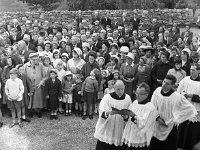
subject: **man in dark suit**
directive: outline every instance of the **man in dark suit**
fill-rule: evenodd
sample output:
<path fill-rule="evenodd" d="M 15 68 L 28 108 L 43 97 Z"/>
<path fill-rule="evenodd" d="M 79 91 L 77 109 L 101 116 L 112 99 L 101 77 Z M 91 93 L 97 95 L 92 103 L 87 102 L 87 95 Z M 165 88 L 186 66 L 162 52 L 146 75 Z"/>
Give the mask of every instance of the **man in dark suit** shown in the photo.
<path fill-rule="evenodd" d="M 133 14 L 133 16 L 130 21 L 131 22 L 133 26 L 133 30 L 138 30 L 138 28 L 140 23 L 140 19 L 138 18 L 137 18 L 136 14 Z"/>
<path fill-rule="evenodd" d="M 183 39 L 183 40 L 186 45 L 190 45 L 192 41 L 192 40 L 188 31 L 185 31 L 185 33 Z"/>
<path fill-rule="evenodd" d="M 101 41 L 98 40 L 98 36 L 97 33 L 93 33 L 92 38 L 94 45 L 93 43 L 92 50 L 98 53 L 100 53 L 101 49 L 102 49 L 102 45 Z"/>
<path fill-rule="evenodd" d="M 169 46 L 173 43 L 173 40 L 170 36 L 170 34 L 168 30 L 167 29 L 164 33 L 163 43 L 168 47 Z"/>
<path fill-rule="evenodd" d="M 111 19 L 109 18 L 109 14 L 105 14 L 107 15 L 101 19 L 101 24 L 104 29 L 105 29 L 108 24 L 111 28 Z"/>
<path fill-rule="evenodd" d="M 185 29 L 186 27 L 186 31 L 182 32 L 181 37 L 183 40 L 187 31 L 189 33 L 188 37 L 191 41 L 193 37 L 193 32 L 190 31 L 190 26 L 188 25 L 186 25 Z"/>

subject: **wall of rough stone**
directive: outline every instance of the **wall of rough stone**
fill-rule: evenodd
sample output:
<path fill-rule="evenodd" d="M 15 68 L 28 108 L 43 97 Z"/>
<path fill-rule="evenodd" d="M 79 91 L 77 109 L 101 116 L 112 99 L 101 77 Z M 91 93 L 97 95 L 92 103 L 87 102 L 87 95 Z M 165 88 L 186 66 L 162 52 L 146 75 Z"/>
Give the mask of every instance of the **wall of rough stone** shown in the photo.
<path fill-rule="evenodd" d="M 127 13 L 127 17 L 131 17 L 133 13 L 139 14 L 138 15 L 138 17 L 146 24 L 147 24 L 153 19 L 151 18 L 156 18 L 162 22 L 169 25 L 173 23 L 173 22 L 177 22 L 179 24 L 183 25 L 187 23 L 193 23 L 194 20 L 193 13 L 192 9 L 162 9 L 164 10 L 157 9 L 154 9 L 150 10 L 115 10 L 111 11 L 105 10 L 96 10 L 99 12 L 100 16 L 104 16 L 105 14 L 109 13 L 112 19 L 115 17 L 119 18 L 121 17 L 123 13 Z M 32 20 L 39 19 L 43 19 L 51 21 L 55 21 L 57 20 L 65 22 L 70 22 L 78 16 L 78 11 L 53 11 L 49 12 L 17 12 L 13 13 L 5 12 L 3 14 L 4 17 L 18 18 L 19 19 L 23 17 L 25 17 Z M 93 11 L 82 11 L 82 15 L 84 19 L 91 19 L 91 15 L 95 12 Z"/>

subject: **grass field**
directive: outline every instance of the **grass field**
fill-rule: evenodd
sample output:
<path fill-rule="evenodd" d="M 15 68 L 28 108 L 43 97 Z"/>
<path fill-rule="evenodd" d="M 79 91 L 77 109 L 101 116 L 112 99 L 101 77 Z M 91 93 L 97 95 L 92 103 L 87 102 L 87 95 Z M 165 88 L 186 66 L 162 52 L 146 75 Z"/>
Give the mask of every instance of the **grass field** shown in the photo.
<path fill-rule="evenodd" d="M 95 116 L 93 120 L 88 120 L 90 119 L 83 120 L 79 117 L 72 116 L 68 117 L 63 116 L 59 115 L 59 121 L 54 121 L 56 120 L 51 121 L 48 114 L 45 114 L 41 119 L 34 117 L 31 121 L 31 123 L 25 123 L 23 129 L 16 126 L 10 129 L 8 126 L 11 120 L 8 116 L 4 117 L 4 126 L 0 130 L 0 150 L 94 150 L 96 141 L 93 136 L 95 127 L 97 120 L 97 116 Z"/>

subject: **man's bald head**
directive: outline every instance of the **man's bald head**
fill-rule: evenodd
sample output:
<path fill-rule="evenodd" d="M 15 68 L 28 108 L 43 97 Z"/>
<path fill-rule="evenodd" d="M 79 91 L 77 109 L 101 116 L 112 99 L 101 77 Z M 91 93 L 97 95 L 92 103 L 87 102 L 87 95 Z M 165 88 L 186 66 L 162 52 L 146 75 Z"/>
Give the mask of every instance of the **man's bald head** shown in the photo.
<path fill-rule="evenodd" d="M 117 80 L 114 86 L 115 92 L 120 98 L 124 93 L 125 86 L 122 80 Z"/>

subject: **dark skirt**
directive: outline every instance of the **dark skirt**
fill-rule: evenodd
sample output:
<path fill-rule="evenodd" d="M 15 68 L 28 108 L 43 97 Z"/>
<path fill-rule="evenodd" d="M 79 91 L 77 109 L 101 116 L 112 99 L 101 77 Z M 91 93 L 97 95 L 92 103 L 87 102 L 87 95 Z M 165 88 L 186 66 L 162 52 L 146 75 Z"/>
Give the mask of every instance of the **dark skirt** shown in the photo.
<path fill-rule="evenodd" d="M 108 144 L 109 143 L 102 142 L 98 140 L 96 146 L 96 150 L 120 150 L 123 148 L 121 146 L 117 146 Z"/>
<path fill-rule="evenodd" d="M 49 109 L 52 111 L 53 111 L 57 110 L 59 106 L 59 101 L 58 96 L 55 92 L 55 94 L 51 93 L 53 94 L 49 94 L 49 101 L 48 99 L 49 103 L 48 101 L 49 105 Z"/>
<path fill-rule="evenodd" d="M 97 100 L 97 93 L 95 92 L 96 93 L 91 93 L 84 91 L 83 96 L 84 102 L 86 102 L 88 104 L 96 104 Z"/>
<path fill-rule="evenodd" d="M 121 150 L 150 150 L 150 147 L 144 146 L 146 147 L 130 147 L 127 145 L 123 145 Z"/>
<path fill-rule="evenodd" d="M 177 131 L 178 133 L 177 127 L 173 127 L 172 131 L 170 133 L 165 141 L 161 141 L 154 137 L 152 138 L 150 146 L 150 150 L 177 150 Z"/>
<path fill-rule="evenodd" d="M 82 103 L 83 102 L 83 98 L 79 93 L 78 95 L 78 91 L 74 91 L 73 94 L 73 102 L 76 103 Z"/>
<path fill-rule="evenodd" d="M 186 135 L 185 140 L 186 138 L 185 142 L 186 140 L 185 145 L 185 149 L 190 150 L 192 150 L 195 145 L 199 142 L 200 142 L 200 122 L 188 122 L 190 123 L 186 126 L 185 130 L 187 134 L 186 133 L 185 137 Z"/>
<path fill-rule="evenodd" d="M 189 121 L 188 120 L 184 122 L 179 125 L 178 130 L 178 148 L 185 149 L 186 149 L 186 139 L 188 132 L 187 134 L 188 130 Z"/>

